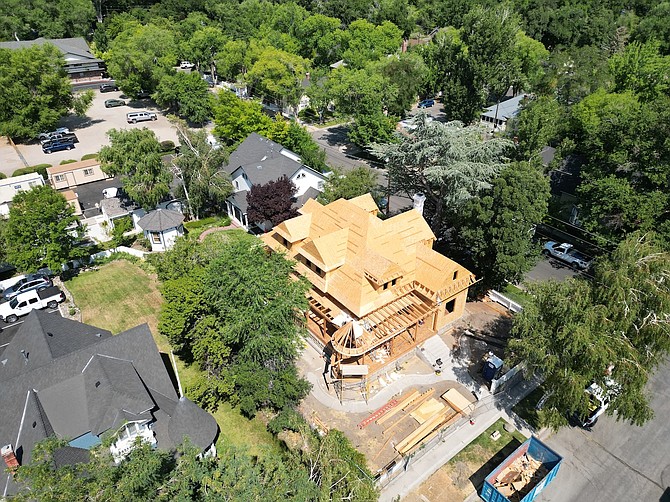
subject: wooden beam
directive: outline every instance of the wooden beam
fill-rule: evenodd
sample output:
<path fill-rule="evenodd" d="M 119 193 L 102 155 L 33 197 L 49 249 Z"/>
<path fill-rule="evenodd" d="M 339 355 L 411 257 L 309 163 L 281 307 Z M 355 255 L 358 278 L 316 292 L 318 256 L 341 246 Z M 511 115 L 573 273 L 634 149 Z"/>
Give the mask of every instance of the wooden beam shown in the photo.
<path fill-rule="evenodd" d="M 414 400 L 420 397 L 421 395 L 418 391 L 414 391 L 405 398 L 395 407 L 387 413 L 378 419 L 376 423 L 381 424 L 396 414 L 401 411 L 406 407 Z"/>

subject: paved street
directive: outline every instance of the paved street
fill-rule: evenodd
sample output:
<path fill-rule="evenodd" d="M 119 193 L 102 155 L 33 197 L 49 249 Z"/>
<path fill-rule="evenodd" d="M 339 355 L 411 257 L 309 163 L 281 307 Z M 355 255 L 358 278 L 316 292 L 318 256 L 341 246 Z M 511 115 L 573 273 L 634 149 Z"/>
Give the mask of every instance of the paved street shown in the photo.
<path fill-rule="evenodd" d="M 637 501 L 670 502 L 670 420 L 670 360 L 652 378 L 649 388 L 655 418 L 641 428 L 605 416 L 601 417 L 591 432 L 576 428 L 564 428 L 546 442 L 565 458 L 555 481 L 548 486 L 540 500 L 546 502 Z"/>
<path fill-rule="evenodd" d="M 552 279 L 560 282 L 569 278 L 582 276 L 581 272 L 572 268 L 568 265 L 555 259 L 542 256 L 542 257 L 536 266 L 531 269 L 524 277 L 524 282 L 530 283 L 546 281 Z"/>

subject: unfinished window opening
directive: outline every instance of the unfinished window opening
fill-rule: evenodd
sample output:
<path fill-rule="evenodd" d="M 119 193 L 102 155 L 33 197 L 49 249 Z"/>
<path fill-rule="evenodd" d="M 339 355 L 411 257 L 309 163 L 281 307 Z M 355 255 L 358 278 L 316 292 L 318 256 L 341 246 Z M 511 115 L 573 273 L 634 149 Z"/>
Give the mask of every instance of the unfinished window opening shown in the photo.
<path fill-rule="evenodd" d="M 454 281 L 457 280 L 458 275 L 458 271 L 454 271 L 453 274 L 453 279 Z"/>
<path fill-rule="evenodd" d="M 451 300 L 445 304 L 445 309 L 447 312 L 448 313 L 453 313 L 455 309 L 455 304 L 456 300 L 454 299 L 452 300 Z"/>

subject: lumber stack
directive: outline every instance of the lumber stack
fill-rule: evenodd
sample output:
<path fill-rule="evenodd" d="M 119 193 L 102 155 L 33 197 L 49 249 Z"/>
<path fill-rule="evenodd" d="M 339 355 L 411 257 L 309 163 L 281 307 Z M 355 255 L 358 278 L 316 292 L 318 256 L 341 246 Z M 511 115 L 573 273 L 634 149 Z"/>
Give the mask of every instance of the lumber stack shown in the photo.
<path fill-rule="evenodd" d="M 502 470 L 496 477 L 494 484 L 495 488 L 506 497 L 511 500 L 520 500 L 540 481 L 547 475 L 548 471 L 540 461 L 525 453 L 516 459 Z"/>
<path fill-rule="evenodd" d="M 434 430 L 444 423 L 448 419 L 450 412 L 454 412 L 449 408 L 447 408 L 438 412 L 427 420 L 421 425 L 416 430 L 395 446 L 396 451 L 401 454 L 404 454 L 410 450 L 426 437 Z"/>

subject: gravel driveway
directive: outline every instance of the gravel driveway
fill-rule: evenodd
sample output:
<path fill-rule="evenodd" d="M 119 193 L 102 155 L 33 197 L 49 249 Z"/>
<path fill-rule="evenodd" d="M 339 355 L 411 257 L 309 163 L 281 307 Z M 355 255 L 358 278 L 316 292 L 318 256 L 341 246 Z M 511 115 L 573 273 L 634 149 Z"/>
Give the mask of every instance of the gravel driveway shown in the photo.
<path fill-rule="evenodd" d="M 67 127 L 77 135 L 79 141 L 73 150 L 56 152 L 49 154 L 44 154 L 38 141 L 27 144 L 18 144 L 17 147 L 30 166 L 45 163 L 56 165 L 67 159 L 80 160 L 83 155 L 98 152 L 102 145 L 110 144 L 107 131 L 114 128 L 119 129 L 126 129 L 146 127 L 154 131 L 159 141 L 170 140 L 177 142 L 176 130 L 168 121 L 152 101 L 148 99 L 133 101 L 123 98 L 129 105 L 112 108 L 104 108 L 104 100 L 121 97 L 121 91 L 101 93 L 96 88 L 93 104 L 84 118 L 72 115 L 64 118 L 59 122 L 58 127 Z M 157 112 L 158 120 L 143 122 L 135 124 L 128 124 L 126 120 L 126 113 L 133 111 L 144 110 Z"/>

